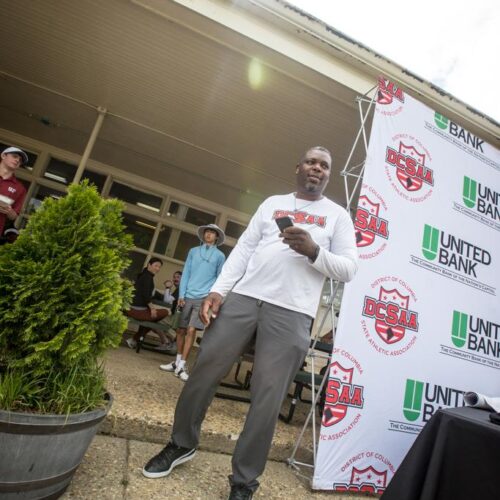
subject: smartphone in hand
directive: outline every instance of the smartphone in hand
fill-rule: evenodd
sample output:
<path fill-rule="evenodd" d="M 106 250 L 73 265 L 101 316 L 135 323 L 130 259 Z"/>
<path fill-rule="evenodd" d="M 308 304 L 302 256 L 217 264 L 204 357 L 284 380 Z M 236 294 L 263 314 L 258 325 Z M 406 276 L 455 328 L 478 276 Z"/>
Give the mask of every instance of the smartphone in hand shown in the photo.
<path fill-rule="evenodd" d="M 290 217 L 286 216 L 282 217 L 280 217 L 275 219 L 275 221 L 281 233 L 283 233 L 286 228 L 288 227 L 292 227 L 293 223 Z"/>

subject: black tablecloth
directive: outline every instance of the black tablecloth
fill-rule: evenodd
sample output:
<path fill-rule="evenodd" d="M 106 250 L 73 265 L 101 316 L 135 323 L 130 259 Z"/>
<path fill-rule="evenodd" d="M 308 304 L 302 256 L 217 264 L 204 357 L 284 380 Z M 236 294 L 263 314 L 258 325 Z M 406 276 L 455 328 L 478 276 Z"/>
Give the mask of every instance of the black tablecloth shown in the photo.
<path fill-rule="evenodd" d="M 425 426 L 416 440 L 381 498 L 385 500 L 494 500 L 500 499 L 500 425 L 489 422 L 489 411 L 463 407 L 438 411 Z"/>

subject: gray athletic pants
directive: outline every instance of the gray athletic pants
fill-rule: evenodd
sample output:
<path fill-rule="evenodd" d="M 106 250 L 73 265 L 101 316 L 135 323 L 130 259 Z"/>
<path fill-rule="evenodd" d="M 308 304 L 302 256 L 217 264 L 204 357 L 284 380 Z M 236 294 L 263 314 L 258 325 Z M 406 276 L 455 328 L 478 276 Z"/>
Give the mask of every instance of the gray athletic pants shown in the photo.
<path fill-rule="evenodd" d="M 255 491 L 258 486 L 258 478 L 264 469 L 282 402 L 295 375 L 303 363 L 310 341 L 311 317 L 246 296 L 234 293 L 229 293 L 216 319 L 205 332 L 197 360 L 180 396 L 176 408 L 172 436 L 172 441 L 178 446 L 195 449 L 198 445 L 201 425 L 221 379 L 226 375 L 256 333 L 255 355 L 251 381 L 251 402 L 242 433 L 237 441 L 232 460 L 233 475 L 229 478 L 233 484 L 243 484 Z"/>

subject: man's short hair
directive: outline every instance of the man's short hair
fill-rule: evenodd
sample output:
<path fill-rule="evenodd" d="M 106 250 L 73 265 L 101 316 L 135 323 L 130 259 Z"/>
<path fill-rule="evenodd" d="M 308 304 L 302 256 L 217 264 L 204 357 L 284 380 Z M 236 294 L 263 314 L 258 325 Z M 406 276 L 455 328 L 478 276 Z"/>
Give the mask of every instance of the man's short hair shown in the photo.
<path fill-rule="evenodd" d="M 307 149 L 304 153 L 301 159 L 301 164 L 305 158 L 306 154 L 310 151 L 315 150 L 319 150 L 324 152 L 328 154 L 333 161 L 333 157 L 332 154 L 326 147 L 320 146 L 315 146 Z"/>

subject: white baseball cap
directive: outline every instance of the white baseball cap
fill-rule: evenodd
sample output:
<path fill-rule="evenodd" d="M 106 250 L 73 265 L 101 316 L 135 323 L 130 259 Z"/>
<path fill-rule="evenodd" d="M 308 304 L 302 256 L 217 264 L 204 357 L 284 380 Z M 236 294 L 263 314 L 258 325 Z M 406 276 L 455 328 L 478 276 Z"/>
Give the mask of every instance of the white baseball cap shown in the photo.
<path fill-rule="evenodd" d="M 23 159 L 22 163 L 23 165 L 27 163 L 28 163 L 28 156 L 24 151 L 17 147 L 12 146 L 7 148 L 2 151 L 2 154 L 6 154 L 10 153 L 19 154 L 22 158 Z"/>

